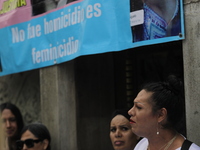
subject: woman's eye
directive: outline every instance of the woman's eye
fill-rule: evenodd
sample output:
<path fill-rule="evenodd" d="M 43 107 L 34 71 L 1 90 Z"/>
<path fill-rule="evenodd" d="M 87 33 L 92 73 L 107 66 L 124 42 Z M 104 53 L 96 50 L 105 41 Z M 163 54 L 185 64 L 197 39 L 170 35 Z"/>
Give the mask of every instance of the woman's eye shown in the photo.
<path fill-rule="evenodd" d="M 116 128 L 112 128 L 111 127 L 110 132 L 115 132 L 116 130 Z"/>
<path fill-rule="evenodd" d="M 130 128 L 125 127 L 123 127 L 122 130 L 126 131 Z"/>
<path fill-rule="evenodd" d="M 16 119 L 14 118 L 9 118 L 9 121 L 12 122 L 16 122 Z"/>
<path fill-rule="evenodd" d="M 135 107 L 138 109 L 142 109 L 142 107 L 138 106 Z"/>

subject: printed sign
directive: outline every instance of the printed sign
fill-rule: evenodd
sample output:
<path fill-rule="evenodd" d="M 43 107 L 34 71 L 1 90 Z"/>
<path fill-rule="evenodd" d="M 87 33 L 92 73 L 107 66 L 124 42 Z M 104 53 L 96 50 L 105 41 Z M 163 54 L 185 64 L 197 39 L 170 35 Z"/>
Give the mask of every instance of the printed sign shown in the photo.
<path fill-rule="evenodd" d="M 146 3 L 142 3 L 140 7 L 136 9 L 136 0 L 124 0 L 120 1 L 112 0 L 32 0 L 0 0 L 0 33 L 1 37 L 0 44 L 0 61 L 1 69 L 0 76 L 6 75 L 49 66 L 57 64 L 71 60 L 79 56 L 93 54 L 103 53 L 108 52 L 119 51 L 140 46 L 171 41 L 184 39 L 184 34 L 182 1 L 176 0 L 175 7 L 173 7 L 174 13 L 168 21 L 163 18 Z"/>

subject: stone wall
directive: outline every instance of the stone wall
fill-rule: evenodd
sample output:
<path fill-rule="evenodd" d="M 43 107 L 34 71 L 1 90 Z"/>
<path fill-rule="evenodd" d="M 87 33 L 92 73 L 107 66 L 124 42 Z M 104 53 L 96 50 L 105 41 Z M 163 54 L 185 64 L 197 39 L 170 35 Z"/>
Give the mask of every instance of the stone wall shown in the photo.
<path fill-rule="evenodd" d="M 29 71 L 21 73 L 14 74 L 0 77 L 0 104 L 6 102 L 10 102 L 14 104 L 20 109 L 24 119 L 25 124 L 33 122 L 40 121 L 40 99 L 39 70 L 32 70 L 34 71 Z"/>
<path fill-rule="evenodd" d="M 191 0 L 185 0 L 184 3 L 185 26 L 185 32 L 186 36 L 184 41 L 183 42 L 183 48 L 184 70 L 185 90 L 186 112 L 186 116 L 187 134 L 187 138 L 199 145 L 200 145 L 200 140 L 199 136 L 200 130 L 200 104 L 199 100 L 200 94 L 200 77 L 199 79 L 200 71 L 200 49 L 199 51 L 200 44 L 199 40 L 200 34 L 200 15 L 199 17 L 200 9 L 200 2 L 199 0 L 195 1 Z"/>

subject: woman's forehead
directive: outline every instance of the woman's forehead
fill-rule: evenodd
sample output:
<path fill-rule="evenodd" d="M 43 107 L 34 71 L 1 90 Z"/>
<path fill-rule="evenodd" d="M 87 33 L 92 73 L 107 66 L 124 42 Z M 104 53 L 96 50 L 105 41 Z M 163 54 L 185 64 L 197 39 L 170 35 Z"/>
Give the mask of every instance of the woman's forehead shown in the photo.
<path fill-rule="evenodd" d="M 5 109 L 3 110 L 1 115 L 4 116 L 10 116 L 15 117 L 15 116 L 10 109 Z"/>
<path fill-rule="evenodd" d="M 36 138 L 33 133 L 28 130 L 27 130 L 22 134 L 21 139 L 22 140 L 23 140 L 31 138 L 33 139 Z"/>
<path fill-rule="evenodd" d="M 145 90 L 141 90 L 138 94 L 136 98 L 134 99 L 134 103 L 145 103 L 149 102 L 149 100 L 151 97 L 153 93 L 154 92 L 148 92 Z"/>
<path fill-rule="evenodd" d="M 112 125 L 116 125 L 119 124 L 117 125 L 122 124 L 124 125 L 129 124 L 129 120 L 125 117 L 122 115 L 117 115 L 112 119 L 111 124 Z"/>

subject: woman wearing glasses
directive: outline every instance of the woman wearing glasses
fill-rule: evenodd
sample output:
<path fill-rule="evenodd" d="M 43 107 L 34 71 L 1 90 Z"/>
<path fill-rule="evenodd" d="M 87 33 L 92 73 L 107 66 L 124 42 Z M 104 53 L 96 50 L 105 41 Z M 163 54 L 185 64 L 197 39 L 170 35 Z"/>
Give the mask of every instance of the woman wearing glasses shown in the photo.
<path fill-rule="evenodd" d="M 26 126 L 22 129 L 21 135 L 21 139 L 17 141 L 16 140 L 16 144 L 19 150 L 51 150 L 50 141 L 51 143 L 51 137 L 49 132 L 45 125 L 44 125 L 40 123 L 33 123 Z"/>

